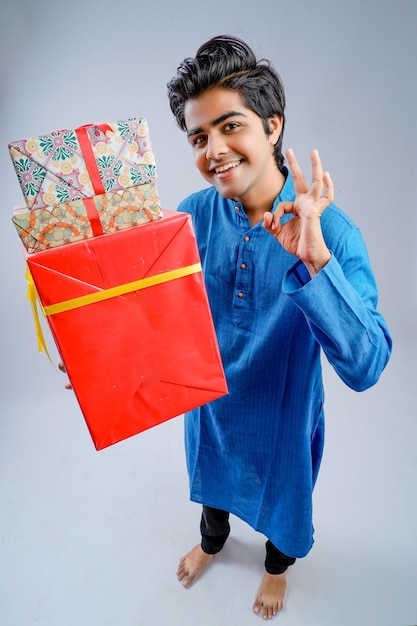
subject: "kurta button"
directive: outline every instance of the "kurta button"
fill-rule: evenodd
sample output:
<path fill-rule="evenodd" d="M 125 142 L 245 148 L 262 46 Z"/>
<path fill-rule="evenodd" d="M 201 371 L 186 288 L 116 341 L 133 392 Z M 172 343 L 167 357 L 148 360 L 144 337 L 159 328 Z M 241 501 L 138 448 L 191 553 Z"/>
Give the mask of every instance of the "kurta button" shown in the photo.
<path fill-rule="evenodd" d="M 241 269 L 245 269 L 246 268 L 246 264 L 244 263 L 243 262 L 240 266 Z"/>
<path fill-rule="evenodd" d="M 245 236 L 244 239 L 245 242 L 249 241 L 249 236 Z"/>
<path fill-rule="evenodd" d="M 238 211 L 240 210 L 240 207 L 239 206 L 235 206 L 235 210 Z"/>
<path fill-rule="evenodd" d="M 237 294 L 239 298 L 242 298 L 244 296 L 243 292 L 240 292 Z"/>

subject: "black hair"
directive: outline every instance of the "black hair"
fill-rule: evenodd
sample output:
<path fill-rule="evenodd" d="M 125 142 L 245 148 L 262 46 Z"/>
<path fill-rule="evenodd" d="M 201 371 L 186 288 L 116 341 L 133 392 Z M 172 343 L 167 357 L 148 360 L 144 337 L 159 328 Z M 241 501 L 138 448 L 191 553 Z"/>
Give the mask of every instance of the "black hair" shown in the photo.
<path fill-rule="evenodd" d="M 266 134 L 270 135 L 271 131 L 268 120 L 275 115 L 282 117 L 282 129 L 278 140 L 274 147 L 274 155 L 278 168 L 282 169 L 284 158 L 282 154 L 282 143 L 285 120 L 285 94 L 282 80 L 268 59 L 257 60 L 253 50 L 242 40 L 232 36 L 222 35 L 214 37 L 205 43 L 197 50 L 195 58 L 186 58 L 179 66 L 176 74 L 167 85 L 170 106 L 180 128 L 186 130 L 184 111 L 185 105 L 188 100 L 196 98 L 205 91 L 217 87 L 235 90 L 240 94 L 246 107 L 256 113 L 262 120 Z"/>

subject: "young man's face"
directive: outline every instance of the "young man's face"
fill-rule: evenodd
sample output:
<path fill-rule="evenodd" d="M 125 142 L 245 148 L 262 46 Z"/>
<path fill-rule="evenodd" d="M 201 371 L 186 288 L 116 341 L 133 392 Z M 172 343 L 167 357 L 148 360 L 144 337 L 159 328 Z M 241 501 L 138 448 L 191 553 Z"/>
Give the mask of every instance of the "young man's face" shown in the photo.
<path fill-rule="evenodd" d="M 195 163 L 203 177 L 218 190 L 223 197 L 232 198 L 245 204 L 250 204 L 269 193 L 272 188 L 275 190 L 280 174 L 275 161 L 273 147 L 279 137 L 282 127 L 282 119 L 278 116 L 269 119 L 271 134 L 267 136 L 261 118 L 245 106 L 239 93 L 233 90 L 221 88 L 216 88 L 204 92 L 198 97 L 187 102 L 184 110 L 188 140 L 193 149 Z"/>

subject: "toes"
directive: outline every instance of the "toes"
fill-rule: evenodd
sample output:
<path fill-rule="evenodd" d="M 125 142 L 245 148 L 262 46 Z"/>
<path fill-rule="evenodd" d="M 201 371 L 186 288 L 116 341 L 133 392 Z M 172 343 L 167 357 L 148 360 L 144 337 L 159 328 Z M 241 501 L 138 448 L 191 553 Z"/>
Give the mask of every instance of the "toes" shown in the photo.
<path fill-rule="evenodd" d="M 266 620 L 271 619 L 278 614 L 278 613 L 282 608 L 282 602 L 275 604 L 270 605 L 266 605 L 261 601 L 257 600 L 253 606 L 253 610 L 255 614 L 260 615 L 262 614 L 262 618 Z"/>
<path fill-rule="evenodd" d="M 270 608 L 265 608 L 263 614 L 263 619 L 266 620 L 271 619 L 272 617 L 272 610 L 271 612 Z"/>
<path fill-rule="evenodd" d="M 184 573 L 180 575 L 177 575 L 177 580 L 182 583 L 183 586 L 186 587 L 190 586 L 191 582 L 192 582 L 188 576 L 187 577 L 187 573 Z"/>
<path fill-rule="evenodd" d="M 186 567 L 185 565 L 180 562 L 180 563 L 177 570 L 177 580 L 181 582 L 184 587 L 188 588 L 192 583 L 194 579 L 194 576 L 190 575 L 190 573 Z"/>

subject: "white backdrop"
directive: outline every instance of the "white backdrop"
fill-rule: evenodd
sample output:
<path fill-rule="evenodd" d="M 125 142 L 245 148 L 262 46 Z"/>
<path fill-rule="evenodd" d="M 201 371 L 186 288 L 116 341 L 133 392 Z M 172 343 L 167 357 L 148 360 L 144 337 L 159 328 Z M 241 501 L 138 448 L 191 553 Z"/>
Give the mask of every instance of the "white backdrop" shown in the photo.
<path fill-rule="evenodd" d="M 23 256 L 11 219 L 12 207 L 22 203 L 21 191 L 6 148 L 9 141 L 93 122 L 103 122 L 138 115 L 148 118 L 159 175 L 159 190 L 164 208 L 175 209 L 180 198 L 205 185 L 193 165 L 191 151 L 169 109 L 165 86 L 183 57 L 194 54 L 199 44 L 216 34 L 231 33 L 245 38 L 260 55 L 271 59 L 285 82 L 287 97 L 287 123 L 283 147 L 292 147 L 307 171 L 309 151 L 316 146 L 335 183 L 336 203 L 350 215 L 364 232 L 380 291 L 380 305 L 394 338 L 394 357 L 377 388 L 359 397 L 345 390 L 332 372 L 327 372 L 328 414 L 343 405 L 346 413 L 329 427 L 327 456 L 317 497 L 319 503 L 329 495 L 342 499 L 330 479 L 336 466 L 345 477 L 348 493 L 369 469 L 394 476 L 386 467 L 387 456 L 375 448 L 375 428 L 396 437 L 393 452 L 399 486 L 406 478 L 412 494 L 397 501 L 388 516 L 393 535 L 405 533 L 408 543 L 403 555 L 417 557 L 416 543 L 406 521 L 414 512 L 416 465 L 414 460 L 416 397 L 413 375 L 417 337 L 417 247 L 416 122 L 417 100 L 417 1 L 355 0 L 348 2 L 296 0 L 259 0 L 255 3 L 238 0 L 212 0 L 204 5 L 191 0 L 159 0 L 153 3 L 136 0 L 17 0 L 2 4 L 0 11 L 0 62 L 1 66 L 0 137 L 0 254 L 1 306 L 0 429 L 1 487 L 9 509 L 4 521 L 6 542 L 22 513 L 22 494 L 31 493 L 30 473 L 39 471 L 39 460 L 49 459 L 46 477 L 54 474 L 60 461 L 79 458 L 95 471 L 99 490 L 104 488 L 98 476 L 127 470 L 152 436 L 182 473 L 181 433 L 174 424 L 98 455 L 93 451 L 73 398 L 62 389 L 64 380 L 37 351 L 31 312 L 26 297 Z M 346 430 L 362 424 L 363 429 L 355 440 L 364 457 L 353 469 L 336 465 L 345 452 Z M 9 600 L 22 582 L 17 578 L 6 585 L 2 604 L 11 626 L 29 623 L 14 619 Z M 382 484 L 377 485 L 377 509 L 385 514 Z M 177 505 L 186 507 L 185 477 Z M 16 556 L 13 550 L 6 553 L 7 568 Z M 175 434 L 175 447 L 167 438 Z M 31 514 L 39 514 L 34 501 Z M 407 525 L 398 530 L 399 520 Z"/>

